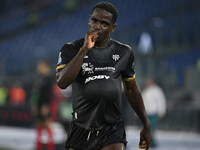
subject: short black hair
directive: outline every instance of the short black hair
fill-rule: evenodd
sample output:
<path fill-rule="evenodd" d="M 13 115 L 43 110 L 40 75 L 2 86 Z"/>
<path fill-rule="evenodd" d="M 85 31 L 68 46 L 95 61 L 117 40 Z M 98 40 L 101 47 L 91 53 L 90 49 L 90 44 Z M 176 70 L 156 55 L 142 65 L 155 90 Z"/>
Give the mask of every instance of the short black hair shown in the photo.
<path fill-rule="evenodd" d="M 97 3 L 93 8 L 91 12 L 91 15 L 95 9 L 98 8 L 105 10 L 109 12 L 113 15 L 112 18 L 113 23 L 115 23 L 118 17 L 118 12 L 115 6 L 112 4 L 108 2 L 99 2 L 101 3 Z"/>

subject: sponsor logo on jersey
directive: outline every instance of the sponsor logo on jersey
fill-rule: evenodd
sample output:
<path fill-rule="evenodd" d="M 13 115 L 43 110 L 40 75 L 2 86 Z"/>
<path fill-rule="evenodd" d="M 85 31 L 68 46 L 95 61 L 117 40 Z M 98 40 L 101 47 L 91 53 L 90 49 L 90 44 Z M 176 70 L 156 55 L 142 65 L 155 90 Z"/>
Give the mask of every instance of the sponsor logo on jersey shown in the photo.
<path fill-rule="evenodd" d="M 95 71 L 108 71 L 115 72 L 115 68 L 113 67 L 95 67 Z"/>
<path fill-rule="evenodd" d="M 58 61 L 57 65 L 58 65 L 62 62 L 61 53 L 63 52 L 60 52 L 58 57 Z"/>
<path fill-rule="evenodd" d="M 115 59 L 115 61 L 119 60 L 120 56 L 118 54 L 114 54 L 112 57 L 114 61 Z"/>
<path fill-rule="evenodd" d="M 83 63 L 82 66 L 82 71 L 83 75 L 87 72 L 89 74 L 90 74 L 94 73 L 93 69 L 94 71 L 94 65 L 90 63 Z"/>
<path fill-rule="evenodd" d="M 85 83 L 87 83 L 91 81 L 97 80 L 106 79 L 106 80 L 110 78 L 110 76 L 104 75 L 96 75 L 98 76 L 94 76 L 86 78 Z"/>

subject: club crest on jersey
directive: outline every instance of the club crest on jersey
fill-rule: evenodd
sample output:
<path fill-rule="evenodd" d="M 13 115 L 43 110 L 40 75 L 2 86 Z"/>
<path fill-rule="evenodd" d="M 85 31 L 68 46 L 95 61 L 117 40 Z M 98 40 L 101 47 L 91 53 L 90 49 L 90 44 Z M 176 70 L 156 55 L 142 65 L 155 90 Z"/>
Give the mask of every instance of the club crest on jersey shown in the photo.
<path fill-rule="evenodd" d="M 58 58 L 57 66 L 58 65 L 62 62 L 61 53 L 63 52 L 60 52 Z"/>
<path fill-rule="evenodd" d="M 86 73 L 90 74 L 94 73 L 93 69 L 94 71 L 94 65 L 90 63 L 83 63 L 82 66 L 82 71 L 83 75 Z"/>
<path fill-rule="evenodd" d="M 114 54 L 113 56 L 112 54 L 112 59 L 116 61 L 119 60 L 120 56 L 116 54 Z"/>

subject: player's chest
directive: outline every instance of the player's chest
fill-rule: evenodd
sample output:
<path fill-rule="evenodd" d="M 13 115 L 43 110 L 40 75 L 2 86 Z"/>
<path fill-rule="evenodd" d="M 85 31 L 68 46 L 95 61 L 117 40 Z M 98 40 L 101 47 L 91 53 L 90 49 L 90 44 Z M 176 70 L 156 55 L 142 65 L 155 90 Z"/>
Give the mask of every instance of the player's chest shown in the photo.
<path fill-rule="evenodd" d="M 107 51 L 103 51 L 93 50 L 85 55 L 81 68 L 81 74 L 85 76 L 89 76 L 93 74 L 99 75 L 100 74 L 111 74 L 109 75 L 115 74 L 120 72 L 120 67 L 119 67 L 121 63 L 121 59 L 123 56 L 123 54 L 119 53 L 118 53 L 114 50 Z"/>

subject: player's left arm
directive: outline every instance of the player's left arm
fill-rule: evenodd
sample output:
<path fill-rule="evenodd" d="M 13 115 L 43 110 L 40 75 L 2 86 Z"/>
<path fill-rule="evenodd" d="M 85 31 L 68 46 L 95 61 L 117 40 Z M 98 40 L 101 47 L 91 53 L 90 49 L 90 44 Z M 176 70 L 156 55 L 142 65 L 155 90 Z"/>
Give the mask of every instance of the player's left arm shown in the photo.
<path fill-rule="evenodd" d="M 125 93 L 128 100 L 128 101 L 133 109 L 134 110 L 141 121 L 143 125 L 143 128 L 140 133 L 140 139 L 139 148 L 141 148 L 148 149 L 151 141 L 151 137 L 150 124 L 149 119 L 148 119 L 144 105 L 142 96 L 139 88 L 135 79 L 135 78 L 130 79 L 132 80 L 126 80 L 124 81 Z"/>

